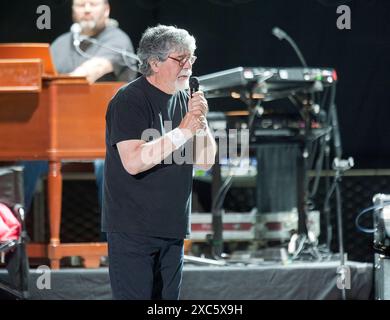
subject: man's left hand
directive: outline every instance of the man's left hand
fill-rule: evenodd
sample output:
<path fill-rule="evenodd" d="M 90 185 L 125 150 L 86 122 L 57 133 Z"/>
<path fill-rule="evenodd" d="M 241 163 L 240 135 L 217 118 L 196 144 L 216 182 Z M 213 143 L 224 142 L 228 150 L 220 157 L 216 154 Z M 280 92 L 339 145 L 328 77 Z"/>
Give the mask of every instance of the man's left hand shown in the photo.
<path fill-rule="evenodd" d="M 193 94 L 192 98 L 190 98 L 188 106 L 190 112 L 192 112 L 198 116 L 202 116 L 206 118 L 208 111 L 208 104 L 206 99 L 204 96 L 203 92 L 199 91 L 198 91 Z"/>

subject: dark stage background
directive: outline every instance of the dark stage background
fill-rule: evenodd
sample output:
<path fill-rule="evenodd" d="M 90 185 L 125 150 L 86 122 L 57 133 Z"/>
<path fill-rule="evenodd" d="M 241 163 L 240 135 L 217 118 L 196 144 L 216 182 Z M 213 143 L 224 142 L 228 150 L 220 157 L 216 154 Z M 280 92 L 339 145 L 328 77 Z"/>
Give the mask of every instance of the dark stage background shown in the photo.
<path fill-rule="evenodd" d="M 390 128 L 388 124 L 390 117 L 389 99 L 390 95 L 390 1 L 382 0 L 333 1 L 327 0 L 225 0 L 201 0 L 197 1 L 183 0 L 139 0 L 133 1 L 111 0 L 111 16 L 119 21 L 121 28 L 129 34 L 136 48 L 145 28 L 159 23 L 176 25 L 188 29 L 197 39 L 197 52 L 198 60 L 194 67 L 194 75 L 201 75 L 238 66 L 291 66 L 300 65 L 297 57 L 285 41 L 280 41 L 270 34 L 273 26 L 279 26 L 291 35 L 301 49 L 309 65 L 336 68 L 339 78 L 337 93 L 337 102 L 344 154 L 355 158 L 357 168 L 388 168 L 390 160 Z M 0 10 L 0 42 L 51 42 L 59 35 L 69 30 L 71 23 L 71 0 L 28 0 L 2 0 Z M 349 4 L 352 14 L 352 30 L 339 30 L 336 26 L 337 16 L 336 9 L 339 4 Z M 38 30 L 36 26 L 37 15 L 36 8 L 42 4 L 49 5 L 52 13 L 51 30 Z"/>
<path fill-rule="evenodd" d="M 275 26 L 282 28 L 296 41 L 310 66 L 336 68 L 339 79 L 336 98 L 344 157 L 353 156 L 355 160 L 355 169 L 382 169 L 390 167 L 390 110 L 389 106 L 390 88 L 390 0 L 354 0 L 350 1 L 322 0 L 203 0 L 196 1 L 186 0 L 111 0 L 111 17 L 118 21 L 122 29 L 129 34 L 136 49 L 144 29 L 159 23 L 176 25 L 188 29 L 197 39 L 197 61 L 193 69 L 194 75 L 202 75 L 239 66 L 299 66 L 299 60 L 286 41 L 280 41 L 271 34 L 271 29 Z M 71 23 L 71 0 L 0 0 L 0 42 L 51 42 L 59 35 L 69 30 Z M 372 235 L 362 234 L 355 229 L 354 220 L 358 211 L 371 205 L 372 196 L 376 193 L 390 193 L 389 174 L 385 176 L 371 176 L 345 177 L 342 184 L 344 229 L 346 250 L 352 260 L 372 261 Z M 94 181 L 89 181 L 90 194 L 96 197 L 89 201 L 83 197 L 83 205 L 75 205 L 67 209 L 66 205 L 78 203 L 68 191 L 75 188 L 64 183 L 63 223 L 69 220 L 74 224 L 62 223 L 62 239 L 68 241 L 81 240 L 80 235 L 93 234 L 95 239 L 82 239 L 86 241 L 96 241 L 99 237 L 99 216 Z M 233 189 L 227 197 L 225 207 L 234 211 L 250 210 L 254 204 L 254 190 L 239 190 L 241 202 Z M 352 30 L 339 30 L 336 26 L 337 17 L 336 8 L 342 4 L 350 5 L 352 15 Z M 36 23 L 38 16 L 36 9 L 41 3 L 51 7 L 51 30 L 38 30 Z M 331 216 L 334 233 L 332 249 L 337 252 L 335 214 Z M 75 227 L 75 214 L 91 224 L 80 222 L 80 228 Z M 325 220 L 321 218 L 321 243 L 324 243 Z M 317 209 L 321 209 L 324 190 L 320 190 Z M 209 100 L 210 109 L 215 108 L 216 102 Z M 228 110 L 233 102 L 224 101 Z M 370 226 L 370 215 L 363 222 Z M 89 227 L 93 232 L 85 232 Z"/>

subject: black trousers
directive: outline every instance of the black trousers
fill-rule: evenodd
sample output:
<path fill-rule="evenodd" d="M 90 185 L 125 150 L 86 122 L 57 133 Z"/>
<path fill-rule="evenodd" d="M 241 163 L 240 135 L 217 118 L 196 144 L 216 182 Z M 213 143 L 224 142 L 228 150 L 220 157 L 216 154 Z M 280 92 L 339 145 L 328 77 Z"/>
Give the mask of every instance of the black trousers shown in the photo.
<path fill-rule="evenodd" d="M 152 237 L 120 232 L 108 232 L 107 234 L 109 261 L 109 273 L 112 291 L 114 299 L 123 300 L 161 300 L 159 299 L 175 300 L 179 299 L 182 276 L 184 254 L 183 249 L 184 239 L 179 239 Z"/>

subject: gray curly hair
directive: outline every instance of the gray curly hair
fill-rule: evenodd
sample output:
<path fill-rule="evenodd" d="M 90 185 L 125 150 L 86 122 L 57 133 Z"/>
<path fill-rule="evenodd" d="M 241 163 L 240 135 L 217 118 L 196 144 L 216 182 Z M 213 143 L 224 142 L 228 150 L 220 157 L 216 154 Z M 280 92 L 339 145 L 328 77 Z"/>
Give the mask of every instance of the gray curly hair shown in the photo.
<path fill-rule="evenodd" d="M 191 35 L 186 30 L 178 28 L 174 26 L 158 25 L 155 27 L 149 27 L 143 34 L 138 47 L 137 54 L 140 60 L 139 71 L 142 75 L 148 76 L 152 75 L 153 71 L 149 63 L 154 60 L 161 61 L 165 61 L 171 52 L 181 52 L 190 51 L 192 54 L 196 48 L 196 43 L 195 38 Z"/>

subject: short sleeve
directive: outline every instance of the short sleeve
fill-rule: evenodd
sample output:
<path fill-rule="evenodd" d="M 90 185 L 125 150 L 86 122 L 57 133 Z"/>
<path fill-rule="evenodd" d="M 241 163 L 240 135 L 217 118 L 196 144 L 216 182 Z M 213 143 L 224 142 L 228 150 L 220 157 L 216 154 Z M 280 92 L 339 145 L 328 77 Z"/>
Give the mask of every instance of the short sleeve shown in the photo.
<path fill-rule="evenodd" d="M 122 141 L 129 140 L 141 140 L 142 134 L 149 126 L 149 118 L 147 110 L 145 108 L 145 103 L 141 103 L 143 99 L 133 93 L 120 92 L 111 100 L 108 110 L 107 119 L 107 126 L 109 137 L 109 142 L 112 146 Z"/>

